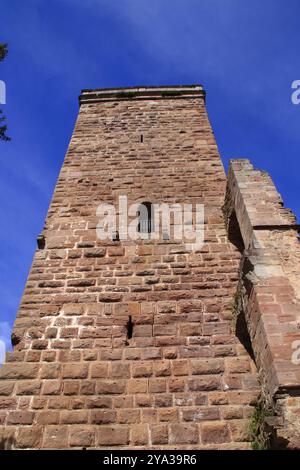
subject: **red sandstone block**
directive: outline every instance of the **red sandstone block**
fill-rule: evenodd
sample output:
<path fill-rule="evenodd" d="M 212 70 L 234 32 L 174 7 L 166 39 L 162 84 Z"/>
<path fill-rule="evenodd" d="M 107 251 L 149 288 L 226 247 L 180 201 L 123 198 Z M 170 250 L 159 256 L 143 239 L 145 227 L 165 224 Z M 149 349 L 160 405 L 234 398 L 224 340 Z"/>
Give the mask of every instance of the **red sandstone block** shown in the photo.
<path fill-rule="evenodd" d="M 68 411 L 62 411 L 61 413 L 61 417 L 60 419 L 62 424 L 83 424 L 88 422 L 88 411 L 82 410 L 70 411 L 66 410 Z"/>
<path fill-rule="evenodd" d="M 197 444 L 199 441 L 199 437 L 198 426 L 194 424 L 171 424 L 169 429 L 170 435 L 170 444 Z"/>
<path fill-rule="evenodd" d="M 25 425 L 29 425 L 33 423 L 34 416 L 34 412 L 26 411 L 13 411 L 11 412 L 10 412 L 7 418 L 7 424 L 14 424 L 12 425 L 18 424 Z"/>
<path fill-rule="evenodd" d="M 166 425 L 158 425 L 154 426 L 151 426 L 151 438 L 152 444 L 167 444 L 168 442 L 168 426 Z"/>
<path fill-rule="evenodd" d="M 238 357 L 226 358 L 225 362 L 227 371 L 233 373 L 242 373 L 249 372 L 250 370 L 250 358 L 246 356 L 247 357 Z"/>
<path fill-rule="evenodd" d="M 209 405 L 225 405 L 229 403 L 229 399 L 230 395 L 229 393 L 219 392 L 212 392 L 208 394 Z"/>
<path fill-rule="evenodd" d="M 177 332 L 177 325 L 175 324 L 163 325 L 163 328 L 161 324 L 158 324 L 153 326 L 153 335 L 156 336 L 176 336 Z"/>
<path fill-rule="evenodd" d="M 45 395 L 57 395 L 61 394 L 62 386 L 62 382 L 59 380 L 48 380 L 50 381 L 45 381 L 42 388 L 42 394 Z"/>
<path fill-rule="evenodd" d="M 108 252 L 108 256 L 124 256 L 125 252 L 125 248 L 121 246 L 115 246 L 113 247 L 108 247 L 107 252 Z"/>
<path fill-rule="evenodd" d="M 116 411 L 108 410 L 100 410 L 96 409 L 98 410 L 93 410 L 91 414 L 91 422 L 97 424 L 104 424 L 115 423 L 116 421 Z"/>
<path fill-rule="evenodd" d="M 144 256 L 151 255 L 153 252 L 153 246 L 149 245 L 139 245 L 137 251 L 138 255 L 140 256 Z"/>
<path fill-rule="evenodd" d="M 188 360 L 183 359 L 185 360 L 180 359 L 182 360 L 171 361 L 173 373 L 176 376 L 181 376 L 188 375 L 189 373 L 189 364 Z"/>
<path fill-rule="evenodd" d="M 52 339 L 57 337 L 58 329 L 53 327 L 49 328 L 47 328 L 45 333 L 45 337 L 49 339 Z"/>
<path fill-rule="evenodd" d="M 132 366 L 132 376 L 135 377 L 148 377 L 152 376 L 153 370 L 153 363 L 151 362 L 141 362 L 139 361 L 138 363 L 134 363 Z"/>
<path fill-rule="evenodd" d="M 67 287 L 87 287 L 95 285 L 95 280 L 93 279 L 75 279 L 71 280 L 68 280 L 67 283 Z"/>
<path fill-rule="evenodd" d="M 106 250 L 107 249 L 98 247 L 97 248 L 93 248 L 87 249 L 83 251 L 83 256 L 87 258 L 101 258 L 105 256 Z"/>
<path fill-rule="evenodd" d="M 106 378 L 108 375 L 108 364 L 104 362 L 103 363 L 99 362 L 91 364 L 91 377 L 94 378 Z"/>
<path fill-rule="evenodd" d="M 0 381 L 0 396 L 9 396 L 13 391 L 15 383 L 16 382 L 12 381 L 2 380 L 4 381 Z"/>
<path fill-rule="evenodd" d="M 149 379 L 149 393 L 162 393 L 166 392 L 166 379 L 162 379 L 158 378 L 159 379 Z"/>
<path fill-rule="evenodd" d="M 142 350 L 138 348 L 128 348 L 124 350 L 124 360 L 139 360 L 141 357 Z"/>
<path fill-rule="evenodd" d="M 70 431 L 70 446 L 73 447 L 90 447 L 94 445 L 95 435 L 96 431 L 93 427 L 85 426 L 83 428 L 81 425 L 79 429 L 73 427 Z"/>
<path fill-rule="evenodd" d="M 16 398 L 12 397 L 2 397 L 0 400 L 0 409 L 15 409 L 16 407 L 17 402 Z"/>
<path fill-rule="evenodd" d="M 79 364 L 73 363 L 75 364 L 67 364 L 63 365 L 63 369 L 62 376 L 64 378 L 68 378 L 72 379 L 73 378 L 87 378 L 88 372 L 88 364 L 84 364 L 80 363 Z"/>
<path fill-rule="evenodd" d="M 81 328 L 80 334 L 79 336 L 84 339 L 91 338 L 110 338 L 112 333 L 112 329 L 111 326 L 100 326 L 98 327 L 85 327 Z"/>
<path fill-rule="evenodd" d="M 154 362 L 154 375 L 159 377 L 160 376 L 167 376 L 171 375 L 171 365 L 170 361 L 166 360 L 164 361 L 162 361 Z"/>
<path fill-rule="evenodd" d="M 58 396 L 60 397 L 53 397 L 49 398 L 48 407 L 50 409 L 68 409 L 70 405 L 70 398 L 68 397 Z"/>
<path fill-rule="evenodd" d="M 83 315 L 85 306 L 84 304 L 78 304 L 68 303 L 64 305 L 63 306 L 63 314 L 66 315 L 70 315 L 70 316 L 74 315 L 76 316 Z"/>
<path fill-rule="evenodd" d="M 42 354 L 45 355 L 46 351 L 28 350 L 26 356 L 26 362 L 39 362 L 41 358 Z"/>
<path fill-rule="evenodd" d="M 47 426 L 45 429 L 43 444 L 43 448 L 54 449 L 63 449 L 68 447 L 68 428 L 67 426 L 63 426 L 59 425 L 61 426 Z"/>
<path fill-rule="evenodd" d="M 126 409 L 119 409 L 117 413 L 117 422 L 121 424 L 128 424 L 139 423 L 140 421 L 140 410 Z"/>
<path fill-rule="evenodd" d="M 216 390 L 220 389 L 221 386 L 220 381 L 220 377 L 218 376 L 210 376 L 206 375 L 208 376 L 193 378 L 188 380 L 188 389 L 192 391 L 207 391 Z"/>
<path fill-rule="evenodd" d="M 28 448 L 29 449 L 35 448 L 39 448 L 41 444 L 42 436 L 42 428 L 37 426 L 35 426 L 28 428 L 20 428 L 16 435 L 15 444 L 17 448 L 24 449 Z"/>
<path fill-rule="evenodd" d="M 70 406 L 71 408 L 76 410 L 85 408 L 85 398 L 83 397 L 74 397 L 70 398 Z"/>
<path fill-rule="evenodd" d="M 62 328 L 60 332 L 60 337 L 63 338 L 75 338 L 78 334 L 78 328 L 74 327 L 64 327 L 66 328 Z"/>
<path fill-rule="evenodd" d="M 243 418 L 244 411 L 244 407 L 240 406 L 223 406 L 220 408 L 221 414 L 221 418 L 226 420 L 239 419 Z M 253 413 L 253 409 L 251 407 L 251 413 L 249 414 L 249 418 Z M 248 424 L 249 426 L 249 421 Z"/>
<path fill-rule="evenodd" d="M 152 337 L 135 337 L 131 340 L 132 342 L 132 346 L 140 348 L 144 348 L 145 349 L 154 346 L 155 339 Z"/>
<path fill-rule="evenodd" d="M 130 395 L 126 395 L 122 396 L 121 395 L 117 396 L 114 396 L 113 399 L 113 408 L 117 409 L 118 408 L 133 408 L 134 404 L 134 397 Z"/>
<path fill-rule="evenodd" d="M 202 327 L 203 335 L 228 334 L 230 334 L 230 323 L 216 322 L 212 322 L 204 324 L 203 325 L 203 329 Z"/>
<path fill-rule="evenodd" d="M 100 352 L 101 360 L 104 361 L 109 360 L 107 361 L 121 360 L 123 350 L 121 349 L 105 349 Z"/>
<path fill-rule="evenodd" d="M 80 394 L 85 395 L 93 395 L 95 394 L 96 386 L 96 381 L 92 380 L 82 380 L 80 384 Z"/>
<path fill-rule="evenodd" d="M 136 407 L 140 408 L 145 407 L 149 407 L 154 406 L 154 396 L 147 394 L 136 394 L 134 398 L 135 401 L 134 402 Z"/>
<path fill-rule="evenodd" d="M 108 446 L 127 445 L 129 442 L 129 432 L 128 427 L 124 426 L 101 426 L 98 432 L 98 442 L 99 446 Z"/>
<path fill-rule="evenodd" d="M 195 408 L 183 409 L 182 414 L 182 420 L 185 421 L 191 421 L 196 422 L 205 421 L 216 420 L 220 419 L 220 416 L 219 407 L 199 407 Z"/>
<path fill-rule="evenodd" d="M 176 377 L 174 378 L 170 378 L 169 381 L 169 392 L 181 392 L 185 391 L 186 385 L 186 379 L 184 378 Z"/>
<path fill-rule="evenodd" d="M 222 376 L 222 383 L 223 387 L 222 387 L 224 390 L 241 389 L 243 388 L 242 383 L 242 376 L 239 374 L 235 375 L 231 374 L 230 375 L 226 374 Z"/>
<path fill-rule="evenodd" d="M 158 359 L 162 357 L 162 349 L 158 347 L 147 347 L 146 349 L 142 349 L 141 352 L 141 356 L 142 360 L 145 360 Z"/>
<path fill-rule="evenodd" d="M 114 305 L 114 314 L 118 316 L 123 316 L 127 317 L 129 315 L 139 315 L 141 307 L 139 303 L 131 302 L 121 302 Z"/>
<path fill-rule="evenodd" d="M 80 387 L 80 383 L 78 381 L 74 381 L 70 380 L 72 381 L 65 381 L 63 385 L 63 393 L 66 395 L 77 395 L 79 392 Z"/>
<path fill-rule="evenodd" d="M 208 357 L 212 356 L 212 348 L 209 346 L 187 346 L 185 347 L 180 347 L 179 350 L 179 356 L 182 358 L 193 358 L 204 357 Z"/>
<path fill-rule="evenodd" d="M 191 324 L 184 324 L 180 325 L 179 334 L 181 336 L 196 336 L 201 335 L 202 331 L 202 326 L 199 324 L 195 324 L 189 323 Z"/>
<path fill-rule="evenodd" d="M 183 345 L 186 343 L 186 339 L 185 337 L 173 336 L 161 336 L 155 338 L 155 344 L 158 346 L 168 346 L 179 345 Z"/>
<path fill-rule="evenodd" d="M 129 378 L 130 376 L 130 364 L 123 362 L 113 363 L 111 365 L 110 373 L 112 378 Z"/>
<path fill-rule="evenodd" d="M 41 386 L 41 382 L 36 380 L 31 380 L 33 381 L 21 381 L 17 383 L 17 387 L 16 394 L 19 395 L 38 395 L 40 392 Z"/>
<path fill-rule="evenodd" d="M 72 362 L 79 362 L 81 358 L 81 354 L 80 351 L 71 349 L 73 350 L 63 350 L 58 352 L 59 360 L 61 362 L 67 362 L 65 363 Z"/>
<path fill-rule="evenodd" d="M 203 423 L 201 426 L 201 442 L 204 444 L 212 444 L 214 443 L 219 444 L 229 442 L 231 441 L 229 429 L 227 423 L 218 422 L 214 423 Z"/>
<path fill-rule="evenodd" d="M 153 329 L 152 325 L 135 325 L 133 329 L 133 337 L 152 337 L 153 335 Z"/>
<path fill-rule="evenodd" d="M 219 357 L 234 356 L 236 355 L 236 346 L 234 345 L 225 345 L 223 346 L 219 345 L 221 346 L 213 346 L 213 348 L 211 348 L 213 351 L 215 357 Z"/>
<path fill-rule="evenodd" d="M 97 382 L 96 389 L 98 394 L 120 394 L 125 393 L 126 381 L 124 380 L 98 380 Z"/>
<path fill-rule="evenodd" d="M 107 292 L 105 293 L 99 294 L 99 302 L 118 302 L 122 301 L 122 295 L 118 293 L 111 293 Z"/>
<path fill-rule="evenodd" d="M 84 350 L 86 351 L 82 351 L 82 359 L 85 361 L 96 361 L 98 357 L 98 350 Z"/>
<path fill-rule="evenodd" d="M 235 405 L 243 404 L 248 405 L 255 405 L 257 401 L 259 395 L 259 391 L 258 390 L 254 390 L 252 391 L 229 391 L 227 394 L 228 399 L 230 404 Z"/>
<path fill-rule="evenodd" d="M 224 370 L 225 366 L 224 364 L 224 360 L 220 359 L 215 359 L 211 358 L 207 359 L 191 360 L 191 372 L 193 375 L 214 374 L 221 374 Z"/>
<path fill-rule="evenodd" d="M 55 379 L 59 377 L 61 369 L 61 365 L 56 363 L 51 363 L 47 364 L 43 364 L 41 367 L 41 378 L 44 379 Z"/>
<path fill-rule="evenodd" d="M 37 410 L 46 408 L 47 403 L 47 399 L 46 397 L 40 398 L 42 397 L 33 397 L 32 400 L 32 409 L 37 409 Z"/>
<path fill-rule="evenodd" d="M 148 445 L 149 441 L 150 434 L 149 432 L 149 428 L 148 424 L 138 424 L 131 428 L 131 431 L 130 444 L 134 446 L 143 446 Z"/>
<path fill-rule="evenodd" d="M 36 420 L 38 424 L 43 425 L 55 424 L 59 424 L 59 412 L 57 411 L 52 411 L 46 410 L 48 411 L 42 411 L 38 413 L 37 412 L 37 416 Z"/>
<path fill-rule="evenodd" d="M 85 404 L 85 405 L 87 409 L 100 408 L 112 408 L 112 398 L 104 396 L 99 397 L 95 396 L 97 397 L 90 397 L 86 399 Z"/>
<path fill-rule="evenodd" d="M 136 378 L 128 380 L 127 385 L 127 393 L 131 394 L 146 393 L 148 389 L 148 380 L 146 379 L 137 379 Z"/>
<path fill-rule="evenodd" d="M 149 409 L 145 408 L 147 409 L 142 409 L 141 414 L 141 422 L 148 423 L 157 423 L 157 418 L 158 414 L 157 410 L 151 408 Z"/>
<path fill-rule="evenodd" d="M 156 407 L 172 407 L 173 405 L 173 398 L 171 394 L 156 394 L 154 397 L 155 408 Z"/>
<path fill-rule="evenodd" d="M 4 363 L 0 369 L 0 379 L 31 379 L 36 378 L 39 370 L 39 364 L 23 363 Z"/>
<path fill-rule="evenodd" d="M 160 409 L 158 412 L 159 421 L 162 422 L 174 422 L 178 421 L 178 412 L 176 408 L 168 408 L 166 409 Z"/>

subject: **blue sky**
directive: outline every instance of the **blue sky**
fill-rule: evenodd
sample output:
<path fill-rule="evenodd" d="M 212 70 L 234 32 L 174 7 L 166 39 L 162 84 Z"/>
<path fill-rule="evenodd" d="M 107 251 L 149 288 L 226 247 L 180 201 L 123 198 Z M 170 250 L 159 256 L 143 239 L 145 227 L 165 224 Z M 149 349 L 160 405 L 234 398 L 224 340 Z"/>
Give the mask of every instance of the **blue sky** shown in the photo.
<path fill-rule="evenodd" d="M 0 41 L 9 43 L 9 56 L 0 65 L 0 79 L 5 81 L 7 86 L 7 104 L 2 107 L 7 117 L 12 142 L 0 144 L 0 357 L 3 342 L 8 344 L 10 332 L 17 310 L 36 245 L 36 237 L 42 229 L 52 193 L 72 131 L 78 108 L 77 98 L 82 88 L 125 86 L 203 83 L 207 92 L 207 107 L 225 167 L 230 158 L 250 158 L 255 166 L 270 172 L 287 206 L 292 208 L 300 220 L 300 204 L 298 194 L 300 179 L 299 163 L 300 141 L 300 107 L 291 103 L 291 83 L 300 77 L 300 0 L 155 0 L 1 0 L 0 21 Z"/>

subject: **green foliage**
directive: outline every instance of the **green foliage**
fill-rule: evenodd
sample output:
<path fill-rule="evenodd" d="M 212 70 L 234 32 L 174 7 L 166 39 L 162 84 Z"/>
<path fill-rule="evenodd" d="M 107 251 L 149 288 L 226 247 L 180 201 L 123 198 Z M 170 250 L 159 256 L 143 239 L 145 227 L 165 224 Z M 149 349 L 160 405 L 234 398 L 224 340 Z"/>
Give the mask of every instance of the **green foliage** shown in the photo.
<path fill-rule="evenodd" d="M 0 134 L 0 140 L 5 141 L 9 141 L 12 139 L 6 134 L 7 130 L 7 125 L 5 124 L 1 124 L 5 122 L 5 116 L 1 116 L 2 112 L 2 110 L 0 110 Z"/>
<path fill-rule="evenodd" d="M 251 441 L 251 445 L 253 450 L 267 450 L 269 446 L 269 442 L 270 434 L 266 428 L 265 419 L 267 416 L 271 416 L 271 412 L 266 409 L 262 401 L 259 401 L 256 406 L 250 422 L 249 428 L 249 432 Z"/>
<path fill-rule="evenodd" d="M 7 44 L 5 43 L 0 43 L 0 61 L 4 60 L 4 59 L 6 56 L 8 52 Z"/>
<path fill-rule="evenodd" d="M 7 135 L 7 126 L 5 123 L 5 117 L 0 109 L 0 141 L 9 141 L 12 139 L 8 136 Z M 5 43 L 0 43 L 0 61 L 4 60 L 8 52 L 7 44 Z M 2 113 L 2 117 L 1 115 Z"/>

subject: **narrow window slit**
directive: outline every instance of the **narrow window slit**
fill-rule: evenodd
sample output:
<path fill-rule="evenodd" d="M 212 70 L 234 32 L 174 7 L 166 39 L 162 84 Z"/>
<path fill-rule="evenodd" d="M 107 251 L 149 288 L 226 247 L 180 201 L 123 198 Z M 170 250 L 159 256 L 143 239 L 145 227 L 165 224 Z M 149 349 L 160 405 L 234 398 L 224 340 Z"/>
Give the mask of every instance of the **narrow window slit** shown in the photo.
<path fill-rule="evenodd" d="M 141 134 L 140 137 L 140 142 L 143 143 L 144 139 L 143 134 Z"/>
<path fill-rule="evenodd" d="M 133 325 L 132 318 L 133 317 L 129 316 L 128 321 L 126 326 L 127 330 L 127 340 L 131 339 L 133 334 Z"/>

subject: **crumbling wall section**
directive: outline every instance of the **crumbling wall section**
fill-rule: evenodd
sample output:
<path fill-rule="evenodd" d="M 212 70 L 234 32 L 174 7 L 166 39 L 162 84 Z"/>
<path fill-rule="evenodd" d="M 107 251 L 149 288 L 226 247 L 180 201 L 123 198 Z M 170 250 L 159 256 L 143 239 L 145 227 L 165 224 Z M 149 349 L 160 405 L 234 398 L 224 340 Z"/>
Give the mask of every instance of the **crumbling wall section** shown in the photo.
<path fill-rule="evenodd" d="M 274 417 L 265 419 L 272 428 L 272 447 L 300 448 L 300 426 L 299 422 L 300 406 L 300 274 L 300 247 L 298 239 L 298 227 L 294 214 L 288 209 L 284 208 L 282 200 L 269 175 L 264 172 L 255 169 L 248 159 L 231 160 L 224 209 L 228 233 L 233 231 L 232 225 L 237 224 L 235 231 L 240 233 L 244 247 L 240 267 L 240 279 L 235 299 L 235 315 L 237 323 L 240 316 L 244 316 L 261 382 L 263 399 L 266 407 L 272 409 Z"/>

